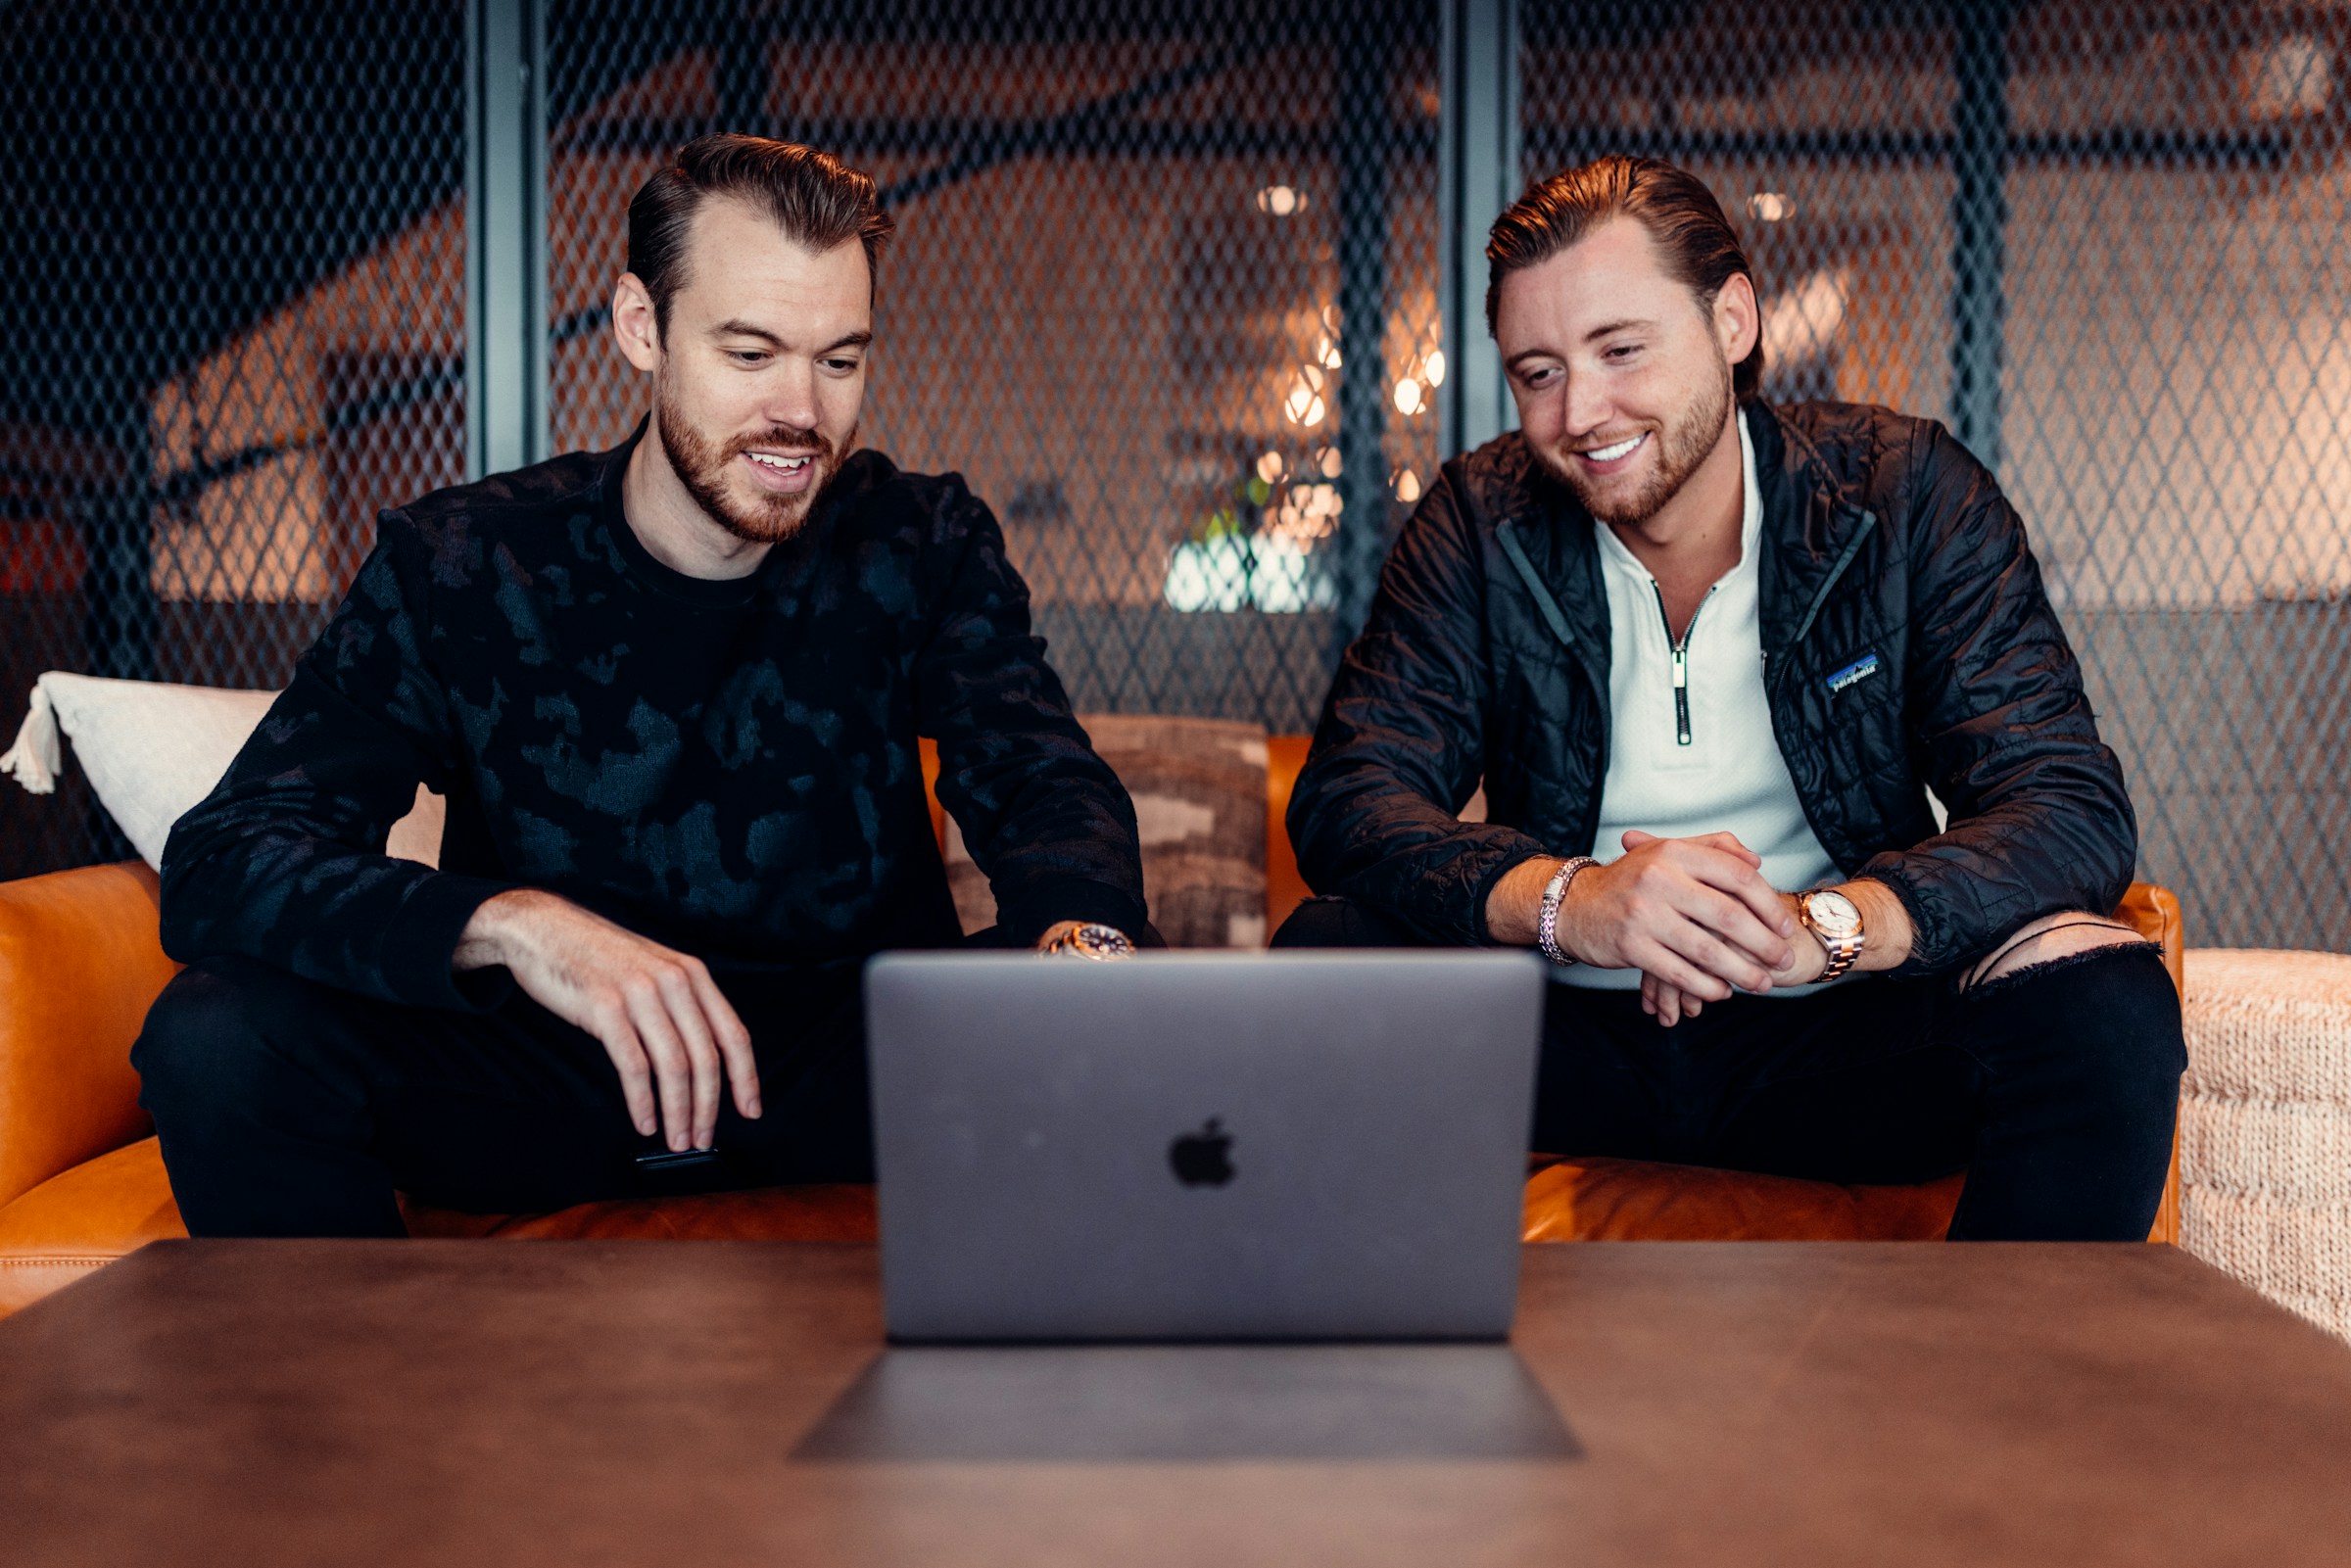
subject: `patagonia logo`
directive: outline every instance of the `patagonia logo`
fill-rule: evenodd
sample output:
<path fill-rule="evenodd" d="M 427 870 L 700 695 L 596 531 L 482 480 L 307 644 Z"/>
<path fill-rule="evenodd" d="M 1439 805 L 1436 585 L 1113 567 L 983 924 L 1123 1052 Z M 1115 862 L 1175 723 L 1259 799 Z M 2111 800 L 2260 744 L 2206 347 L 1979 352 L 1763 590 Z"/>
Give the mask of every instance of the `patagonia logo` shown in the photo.
<path fill-rule="evenodd" d="M 1832 674 L 1825 681 L 1831 693 L 1839 692 L 1877 673 L 1881 664 L 1876 653 L 1871 653 Z"/>

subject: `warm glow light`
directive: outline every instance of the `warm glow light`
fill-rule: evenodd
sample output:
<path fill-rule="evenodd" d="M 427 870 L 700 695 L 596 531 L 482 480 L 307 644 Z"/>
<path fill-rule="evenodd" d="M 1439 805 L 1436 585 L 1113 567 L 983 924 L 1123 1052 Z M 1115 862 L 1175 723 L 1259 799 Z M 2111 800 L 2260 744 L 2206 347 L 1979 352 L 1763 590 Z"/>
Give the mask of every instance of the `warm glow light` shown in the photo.
<path fill-rule="evenodd" d="M 1751 212 L 1758 220 L 1768 223 L 1781 221 L 1793 215 L 1794 204 L 1790 196 L 1784 192 L 1757 192 L 1750 198 L 1748 205 Z"/>
<path fill-rule="evenodd" d="M 2297 33 L 2280 37 L 2240 57 L 2239 72 L 2253 117 L 2267 121 L 2324 113 L 2331 102 L 2332 64 L 2326 46 L 2312 35 Z"/>
<path fill-rule="evenodd" d="M 1282 475 L 1284 464 L 1280 453 L 1276 451 L 1269 450 L 1258 458 L 1255 465 L 1255 472 L 1260 479 L 1269 484 L 1276 482 Z"/>
<path fill-rule="evenodd" d="M 1433 350 L 1424 359 L 1421 375 L 1430 387 L 1442 386 L 1447 370 L 1446 357 L 1442 350 Z"/>
<path fill-rule="evenodd" d="M 1422 494 L 1420 482 L 1414 470 L 1407 468 L 1399 471 L 1395 483 L 1395 494 L 1399 501 L 1409 505 L 1416 501 Z"/>
<path fill-rule="evenodd" d="M 1256 194 L 1256 204 L 1261 211 L 1279 216 L 1290 215 L 1302 210 L 1306 204 L 1304 193 L 1286 185 L 1273 185 L 1259 190 Z"/>
<path fill-rule="evenodd" d="M 1415 413 L 1423 406 L 1424 395 L 1420 382 L 1407 377 L 1397 383 L 1394 392 L 1394 404 L 1399 412 L 1408 415 Z"/>
<path fill-rule="evenodd" d="M 1327 368 L 1339 368 L 1342 364 L 1342 357 L 1339 349 L 1331 339 L 1326 336 L 1319 340 L 1315 357 L 1318 362 Z"/>
<path fill-rule="evenodd" d="M 1331 534 L 1345 502 L 1335 486 L 1326 484 L 1295 484 L 1289 488 L 1274 514 L 1267 526 L 1271 537 L 1310 551 L 1316 543 Z"/>
<path fill-rule="evenodd" d="M 1336 479 L 1341 474 L 1343 463 L 1342 454 L 1336 447 L 1321 449 L 1318 456 L 1318 465 L 1321 474 L 1326 478 Z"/>
<path fill-rule="evenodd" d="M 1283 408 L 1285 416 L 1291 423 L 1311 428 L 1319 424 L 1326 413 L 1324 402 L 1302 378 L 1291 390 L 1284 402 Z"/>
<path fill-rule="evenodd" d="M 1778 293 L 1764 309 L 1760 329 L 1766 363 L 1785 369 L 1800 362 L 1828 360 L 1838 347 L 1847 312 L 1847 298 L 1851 281 L 1846 269 L 1821 268 L 1806 275 L 1792 287 Z"/>

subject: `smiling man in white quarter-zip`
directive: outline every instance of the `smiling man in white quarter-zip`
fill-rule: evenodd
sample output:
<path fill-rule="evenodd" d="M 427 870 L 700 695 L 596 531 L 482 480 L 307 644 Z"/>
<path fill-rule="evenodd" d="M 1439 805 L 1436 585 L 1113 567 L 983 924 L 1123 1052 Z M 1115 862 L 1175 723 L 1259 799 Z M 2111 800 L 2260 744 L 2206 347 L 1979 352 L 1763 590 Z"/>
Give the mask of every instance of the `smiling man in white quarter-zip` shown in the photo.
<path fill-rule="evenodd" d="M 2183 1050 L 2176 996 L 2154 948 L 2109 917 L 2135 867 L 2135 820 L 2017 519 L 1992 479 L 1942 427 L 1877 407 L 1760 400 L 1760 309 L 1745 250 L 1703 183 L 1653 159 L 1606 158 L 1536 185 L 1494 225 L 1488 310 L 1522 428 L 1447 466 L 1397 543 L 1367 623 L 1339 673 L 1289 813 L 1302 870 L 1319 893 L 1276 936 L 1280 946 L 1453 942 L 1533 945 L 1559 966 L 1547 1029 L 1536 1146 L 1854 1182 L 1916 1181 L 1967 1167 L 1954 1237 L 2143 1238 L 2163 1189 Z M 1455 817 L 1482 780 L 1490 820 Z"/>

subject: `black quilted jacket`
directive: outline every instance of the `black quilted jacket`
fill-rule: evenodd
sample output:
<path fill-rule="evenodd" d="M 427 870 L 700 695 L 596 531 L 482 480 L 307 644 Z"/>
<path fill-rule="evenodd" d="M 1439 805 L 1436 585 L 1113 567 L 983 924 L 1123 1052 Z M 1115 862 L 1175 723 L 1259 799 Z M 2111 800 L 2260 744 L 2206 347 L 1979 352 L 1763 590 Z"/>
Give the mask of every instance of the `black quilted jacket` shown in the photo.
<path fill-rule="evenodd" d="M 1760 551 L 1760 622 L 1771 725 L 1816 836 L 1842 872 L 1881 879 L 1900 897 L 1917 928 L 1907 974 L 1946 970 L 1983 953 L 2026 920 L 2069 908 L 2110 909 L 2134 875 L 2136 827 L 2116 755 L 2100 742 L 2074 658 L 2017 517 L 1990 475 L 1941 425 L 1865 405 L 1748 404 L 1764 514 Z M 1440 941 L 1485 942 L 1485 900 L 1502 874 L 1528 857 L 1592 851 L 1608 748 L 1610 624 L 1590 516 L 1511 433 L 1445 466 L 1390 553 L 1366 630 L 1346 653 L 1287 817 L 1309 884 L 1374 904 Z M 1455 820 L 1483 778 L 1490 821 Z M 1948 807 L 1947 830 L 1936 831 L 1927 789 Z"/>

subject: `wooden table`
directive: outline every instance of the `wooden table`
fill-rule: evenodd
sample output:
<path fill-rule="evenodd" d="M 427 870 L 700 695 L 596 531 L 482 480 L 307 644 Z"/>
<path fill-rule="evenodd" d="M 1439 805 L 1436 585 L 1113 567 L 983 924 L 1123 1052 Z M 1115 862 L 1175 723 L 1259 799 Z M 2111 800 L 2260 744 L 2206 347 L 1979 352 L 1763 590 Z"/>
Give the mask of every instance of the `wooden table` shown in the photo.
<path fill-rule="evenodd" d="M 871 1248 L 705 1243 L 160 1243 L 0 1325 L 0 1559 L 10 1564 L 1805 1564 L 2351 1562 L 2351 1352 L 2170 1247 L 1608 1244 L 1530 1248 L 1511 1347 L 885 1352 Z"/>

